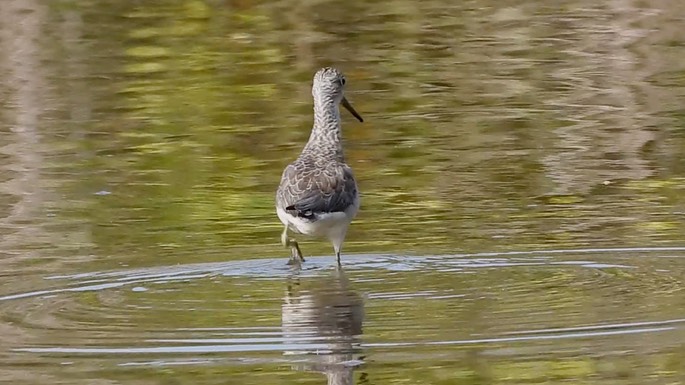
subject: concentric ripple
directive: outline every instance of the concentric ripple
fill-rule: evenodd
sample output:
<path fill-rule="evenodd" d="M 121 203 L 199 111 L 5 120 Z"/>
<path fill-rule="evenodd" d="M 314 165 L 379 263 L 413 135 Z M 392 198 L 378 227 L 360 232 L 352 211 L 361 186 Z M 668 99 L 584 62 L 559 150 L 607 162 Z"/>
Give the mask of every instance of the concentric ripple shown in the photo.
<path fill-rule="evenodd" d="M 355 255 L 346 257 L 344 271 L 336 270 L 331 257 L 313 257 L 299 270 L 287 266 L 284 259 L 258 259 L 229 262 L 167 266 L 152 268 L 78 273 L 43 277 L 41 289 L 0 296 L 2 321 L 24 330 L 23 336 L 7 343 L 12 361 L 48 365 L 92 365 L 140 370 L 163 367 L 254 365 L 289 365 L 291 369 L 349 375 L 372 362 L 403 362 L 461 360 L 473 349 L 494 360 L 504 357 L 570 357 L 589 349 L 602 357 L 615 357 L 616 352 L 650 349 L 669 356 L 685 342 L 685 300 L 681 290 L 685 267 L 685 248 L 628 249 L 624 248 L 421 256 Z"/>
<path fill-rule="evenodd" d="M 673 252 L 685 252 L 685 248 L 675 247 L 665 248 L 629 248 L 561 250 L 425 256 L 363 255 L 346 256 L 344 268 L 348 271 L 375 269 L 391 271 L 433 271 L 450 272 L 467 271 L 480 268 L 499 268 L 533 266 L 573 265 L 589 268 L 635 268 L 625 257 L 643 253 L 647 254 Z M 1 301 L 68 292 L 97 291 L 141 284 L 153 284 L 200 279 L 215 276 L 278 279 L 292 275 L 293 269 L 285 264 L 282 258 L 276 259 L 259 259 L 214 263 L 167 266 L 153 268 L 100 272 L 91 272 L 68 275 L 47 276 L 44 280 L 67 282 L 66 286 L 0 296 Z M 310 257 L 302 270 L 297 273 L 301 276 L 315 275 L 334 267 L 331 257 Z M 611 257 L 612 263 L 585 259 L 574 259 L 577 255 L 597 254 Z"/>

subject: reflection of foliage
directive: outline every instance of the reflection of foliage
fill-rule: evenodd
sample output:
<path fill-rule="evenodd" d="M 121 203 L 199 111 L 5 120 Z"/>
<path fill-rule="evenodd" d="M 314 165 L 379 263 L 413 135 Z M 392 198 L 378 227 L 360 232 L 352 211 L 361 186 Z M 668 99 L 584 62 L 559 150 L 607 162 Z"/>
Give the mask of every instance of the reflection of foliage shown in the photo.
<path fill-rule="evenodd" d="M 478 268 L 450 271 L 429 268 L 394 272 L 373 270 L 351 272 L 351 286 L 365 294 L 366 319 L 362 338 L 369 346 L 363 350 L 368 362 L 363 369 L 372 378 L 405 378 L 420 383 L 493 383 L 569 381 L 591 380 L 598 375 L 643 378 L 655 375 L 671 378 L 676 375 L 682 352 L 672 349 L 678 342 L 669 339 L 669 333 L 607 335 L 595 336 L 591 333 L 626 331 L 626 324 L 645 320 L 657 312 L 662 320 L 679 319 L 681 306 L 662 306 L 683 304 L 682 292 L 660 290 L 677 284 L 656 271 L 669 263 L 652 260 L 648 269 L 636 268 L 595 269 L 574 264 L 534 265 L 545 259 L 529 260 L 532 266 Z M 126 332 L 116 340 L 124 346 L 147 346 L 157 343 L 152 336 L 169 333 L 170 338 L 228 338 L 227 345 L 240 344 L 231 338 L 268 338 L 281 335 L 271 328 L 281 323 L 281 306 L 286 285 L 283 279 L 267 279 L 215 277 L 149 285 L 150 291 L 143 294 L 123 289 L 117 303 L 105 294 L 77 293 L 86 308 L 100 310 L 100 306 L 108 305 L 106 313 L 119 314 L 126 305 L 128 310 L 124 331 L 143 334 L 153 341 L 126 340 Z M 180 378 L 206 376 L 208 381 L 222 375 L 251 373 L 248 366 L 229 364 L 216 366 L 216 371 L 198 371 L 196 366 L 141 366 L 125 371 L 106 372 L 106 376 L 174 374 Z M 239 356 L 272 362 L 281 359 L 281 351 L 270 352 L 267 345 L 264 351 L 238 352 Z M 315 290 L 321 277 L 307 277 L 297 281 L 299 291 Z M 582 259 L 589 255 L 568 253 L 565 257 L 557 255 L 551 260 L 558 263 Z M 284 377 L 283 383 L 298 383 L 303 379 Z M 623 259 L 626 255 L 616 253 L 604 257 Z M 419 343 L 411 346 L 394 346 L 393 343 Z M 499 256 L 498 261 L 523 262 Z M 274 367 L 265 370 L 265 375 L 273 376 Z M 246 378 L 242 383 L 252 384 L 255 380 Z M 381 341 L 388 346 L 371 346 Z M 563 338 L 569 333 L 578 335 L 572 338 Z M 420 342 L 444 342 L 435 345 Z M 221 353 L 222 360 L 231 353 Z"/>
<path fill-rule="evenodd" d="M 174 245 L 174 252 L 154 252 L 168 264 L 200 251 L 226 250 L 225 258 L 284 254 L 278 243 L 279 223 L 273 212 L 273 193 L 283 166 L 295 156 L 308 136 L 311 66 L 332 63 L 347 71 L 352 100 L 368 120 L 360 125 L 343 115 L 349 158 L 362 187 L 362 211 L 349 236 L 345 251 L 445 252 L 467 250 L 584 246 L 590 243 L 611 246 L 678 242 L 682 230 L 682 166 L 676 161 L 659 173 L 632 144 L 652 143 L 649 162 L 680 157 L 677 136 L 662 150 L 656 150 L 654 136 L 637 121 L 622 121 L 626 113 L 613 107 L 627 101 L 621 98 L 625 77 L 637 88 L 648 88 L 649 78 L 668 96 L 664 78 L 677 89 L 680 78 L 659 76 L 636 67 L 625 73 L 615 70 L 606 56 L 631 54 L 622 48 L 594 47 L 583 53 L 577 46 L 579 40 L 607 39 L 584 24 L 596 19 L 575 20 L 562 29 L 554 24 L 558 11 L 542 8 L 495 7 L 446 12 L 444 1 L 372 3 L 305 2 L 294 8 L 290 2 L 221 2 L 186 0 L 139 3 L 133 8 L 112 1 L 85 26 L 102 51 L 121 53 L 109 58 L 101 70 L 110 80 L 100 96 L 103 106 L 92 131 L 108 133 L 90 137 L 87 146 L 107 155 L 89 160 L 89 167 L 110 172 L 95 175 L 85 183 L 87 189 L 110 189 L 113 194 L 93 198 L 93 205 L 81 214 L 102 225 L 94 229 L 95 243 L 107 254 L 125 253 L 138 263 L 160 264 L 159 259 L 146 256 L 159 245 Z M 327 242 L 307 243 L 307 253 L 331 253 Z M 375 15 L 369 21 L 339 15 Z M 657 56 L 663 54 L 657 44 L 648 46 Z M 540 24 L 528 23 L 532 11 Z M 652 113 L 648 110 L 632 114 L 641 117 Z M 613 76 L 596 77 L 603 71 Z"/>
<path fill-rule="evenodd" d="M 287 254 L 278 243 L 280 224 L 274 213 L 273 196 L 283 166 L 296 156 L 307 137 L 311 119 L 310 76 L 317 65 L 336 64 L 348 74 L 351 100 L 368 121 L 360 125 L 343 115 L 349 157 L 362 188 L 362 211 L 349 236 L 345 251 L 436 254 L 472 250 L 480 251 L 682 244 L 685 206 L 684 135 L 671 127 L 683 127 L 683 79 L 680 22 L 660 23 L 661 12 L 624 10 L 580 0 L 562 10 L 540 2 L 491 2 L 417 1 L 310 1 L 186 0 L 74 2 L 57 1 L 53 12 L 83 12 L 80 27 L 88 49 L 64 52 L 46 47 L 46 67 L 66 65 L 57 71 L 88 84 L 94 112 L 77 122 L 42 119 L 41 187 L 57 190 L 60 198 L 47 204 L 46 217 L 34 218 L 44 232 L 57 235 L 28 251 L 78 263 L 83 253 L 103 258 L 79 267 L 84 270 L 256 258 Z M 382 279 L 372 276 L 364 282 L 369 293 L 430 291 L 465 296 L 452 302 L 424 297 L 373 302 L 365 333 L 386 342 L 445 341 L 537 329 L 604 323 L 610 316 L 682 319 L 682 262 L 675 258 L 656 262 L 628 256 L 634 269 L 497 268 L 482 274 L 392 272 Z M 499 344 L 410 348 L 406 364 L 395 364 L 406 351 L 373 349 L 368 372 L 381 380 L 401 369 L 412 371 L 408 383 L 453 384 L 591 382 L 602 376 L 627 384 L 634 378 L 665 378 L 674 383 L 684 355 L 656 337 L 644 340 L 646 355 L 624 347 L 621 339 L 583 341 L 577 345 Z M 160 330 L 188 327 L 277 326 L 282 281 L 211 278 L 157 285 L 146 295 L 131 291 L 69 292 L 86 309 L 99 311 L 71 325 L 94 338 L 84 339 L 83 346 L 100 343 L 105 330 L 123 346 L 134 346 Z M 262 364 L 252 372 L 240 365 L 175 366 L 104 370 L 104 375 L 187 383 L 245 383 L 261 381 Z M 327 241 L 305 244 L 307 254 L 332 253 Z M 68 29 L 56 17 L 47 21 L 52 40 Z M 305 376 L 290 373 L 267 383 L 300 383 Z M 65 312 L 50 323 L 81 315 Z M 126 326 L 135 329 L 143 338 L 133 340 Z M 135 302 L 130 308 L 96 307 Z M 79 95 L 69 102 L 79 108 L 84 96 Z M 32 318 L 19 306 L 18 320 Z M 22 167 L 8 167 L 11 175 L 22 174 Z M 30 332 L 56 332 L 53 325 Z M 44 263 L 48 258 L 32 258 L 29 263 Z M 54 115 L 72 116 L 70 108 Z M 623 40 L 649 34 L 649 39 Z"/>

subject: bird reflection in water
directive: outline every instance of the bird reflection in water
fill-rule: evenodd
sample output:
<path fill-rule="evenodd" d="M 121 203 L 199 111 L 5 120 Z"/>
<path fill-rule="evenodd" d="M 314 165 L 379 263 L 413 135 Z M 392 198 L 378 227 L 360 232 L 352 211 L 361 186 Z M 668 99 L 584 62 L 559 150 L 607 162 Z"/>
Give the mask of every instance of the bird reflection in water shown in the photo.
<path fill-rule="evenodd" d="M 300 371 L 316 371 L 326 374 L 328 385 L 351 385 L 355 383 L 354 370 L 363 363 L 361 344 L 362 325 L 364 316 L 363 298 L 350 288 L 348 280 L 343 271 L 339 269 L 326 278 L 292 276 L 288 278 L 287 290 L 282 307 L 282 326 L 285 343 L 294 347 L 284 353 L 294 359 L 292 369 Z M 360 373 L 358 385 L 367 383 L 366 373 Z M 294 355 L 302 355 L 295 359 Z"/>

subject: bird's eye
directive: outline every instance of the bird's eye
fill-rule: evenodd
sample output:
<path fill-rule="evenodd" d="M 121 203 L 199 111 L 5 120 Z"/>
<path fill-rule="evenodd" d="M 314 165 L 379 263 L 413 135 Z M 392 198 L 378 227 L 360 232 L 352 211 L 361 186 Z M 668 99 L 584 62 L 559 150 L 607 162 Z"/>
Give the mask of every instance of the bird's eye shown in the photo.
<path fill-rule="evenodd" d="M 346 82 L 345 78 L 343 77 L 344 78 L 340 78 L 339 81 L 342 87 L 343 86 L 344 86 Z"/>

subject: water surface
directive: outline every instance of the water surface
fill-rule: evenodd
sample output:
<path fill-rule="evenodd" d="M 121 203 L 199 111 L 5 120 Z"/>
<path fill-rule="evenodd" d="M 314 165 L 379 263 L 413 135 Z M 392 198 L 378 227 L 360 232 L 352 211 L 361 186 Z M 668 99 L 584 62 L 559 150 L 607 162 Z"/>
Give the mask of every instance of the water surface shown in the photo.
<path fill-rule="evenodd" d="M 0 3 L 0 262 L 0 380 L 14 384 L 265 384 L 493 384 L 516 383 L 675 384 L 685 383 L 685 241 L 685 134 L 685 55 L 682 29 L 685 7 L 676 1 L 524 1 L 346 1 L 83 1 L 5 0 Z M 363 206 L 344 243 L 344 271 L 336 271 L 330 245 L 316 240 L 301 242 L 308 261 L 300 272 L 286 266 L 273 199 L 282 168 L 297 155 L 310 133 L 312 74 L 323 65 L 335 65 L 347 74 L 349 99 L 366 120 L 360 124 L 343 111 L 346 155 L 359 181 Z"/>

